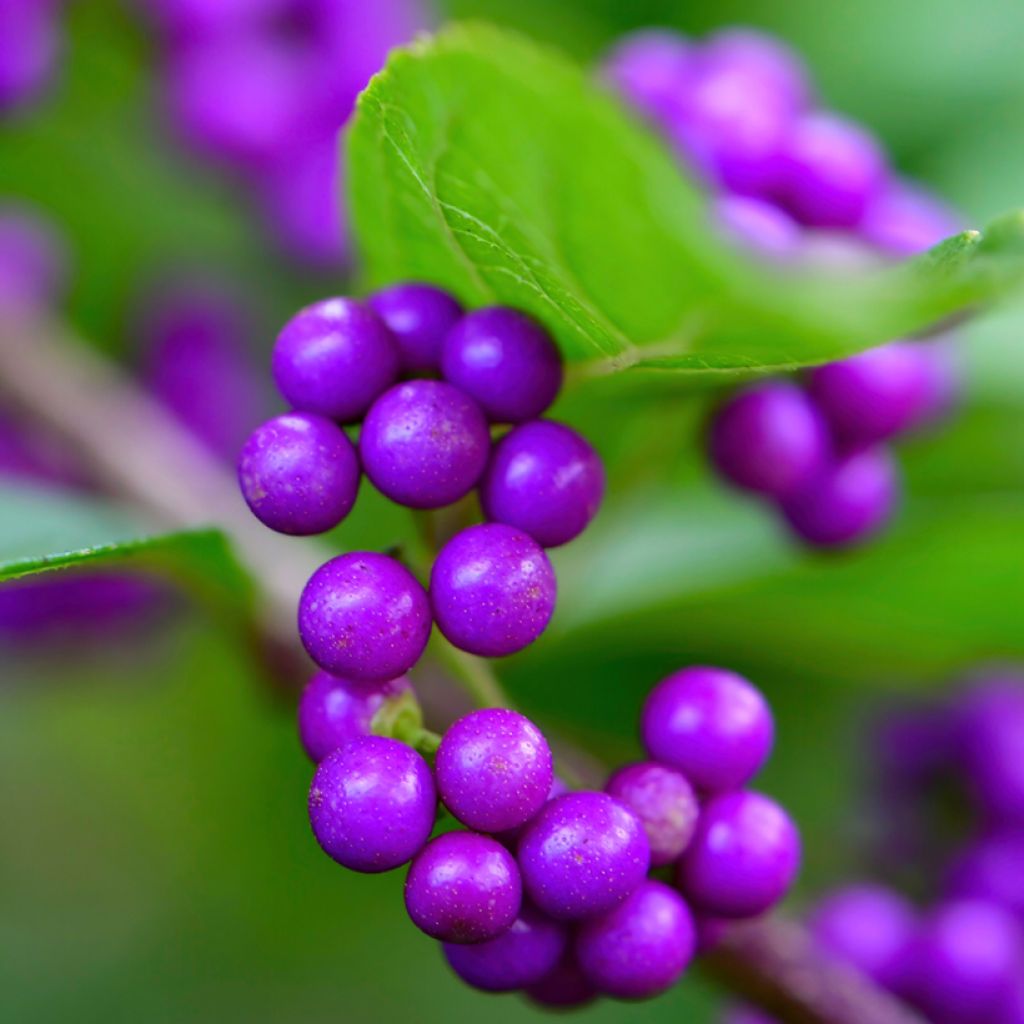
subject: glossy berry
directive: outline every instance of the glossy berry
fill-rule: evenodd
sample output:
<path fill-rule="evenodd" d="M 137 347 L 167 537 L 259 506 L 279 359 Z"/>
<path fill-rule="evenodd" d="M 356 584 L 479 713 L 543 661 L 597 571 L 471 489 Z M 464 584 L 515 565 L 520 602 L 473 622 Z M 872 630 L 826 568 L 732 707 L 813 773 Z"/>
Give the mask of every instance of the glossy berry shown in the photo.
<path fill-rule="evenodd" d="M 679 33 L 662 30 L 640 30 L 623 37 L 607 57 L 603 69 L 603 77 L 621 97 L 640 113 L 660 124 L 667 124 L 678 110 L 693 70 L 696 53 L 691 43 Z"/>
<path fill-rule="evenodd" d="M 538 417 L 551 405 L 560 390 L 563 374 L 561 356 L 551 336 L 536 320 L 524 313 L 507 307 L 489 307 L 466 314 L 448 335 L 443 346 L 442 367 L 445 378 L 475 399 L 492 421 L 516 423 Z"/>
<path fill-rule="evenodd" d="M 850 964 L 882 986 L 894 990 L 900 986 L 907 966 L 907 951 L 916 927 L 916 914 L 906 898 L 879 885 L 861 884 L 846 887 L 831 894 L 818 904 L 809 921 L 810 931 L 819 948 L 837 959 Z"/>
<path fill-rule="evenodd" d="M 309 814 L 314 835 L 325 852 L 337 862 L 354 870 L 371 873 L 387 871 L 408 862 L 427 842 L 435 821 L 436 795 L 430 769 L 420 755 L 404 744 L 389 738 L 366 735 L 331 753 L 317 766 L 309 794 Z"/>
<path fill-rule="evenodd" d="M 790 260 L 799 253 L 802 239 L 802 229 L 786 212 L 774 204 L 754 197 L 739 195 L 723 195 L 716 200 L 714 206 L 714 222 L 720 233 L 729 241 L 763 258 L 779 262 Z"/>
<path fill-rule="evenodd" d="M 430 579 L 430 599 L 439 629 L 453 645 L 469 652 L 488 657 L 499 657 L 514 653 L 529 645 L 541 635 L 553 614 L 556 596 L 556 582 L 553 568 L 539 545 L 525 533 L 503 524 L 481 524 L 464 529 L 444 546 L 435 560 Z"/>
<path fill-rule="evenodd" d="M 937 1024 L 974 1024 L 992 1019 L 1007 998 L 1019 969 L 1022 950 L 1019 926 L 1009 913 L 995 905 L 980 901 L 965 900 L 942 904 L 925 918 L 908 953 L 909 977 L 904 990 L 911 1002 Z"/>
<path fill-rule="evenodd" d="M 760 692 L 742 677 L 725 669 L 697 666 L 679 670 L 660 682 L 649 694 L 641 714 L 641 738 L 651 758 L 677 768 L 698 790 L 716 792 L 740 787 L 758 771 L 770 753 L 774 737 L 774 725 L 769 707 Z"/>
<path fill-rule="evenodd" d="M 371 305 L 393 334 L 401 352 L 402 368 L 407 372 L 440 371 L 442 347 L 445 337 L 463 315 L 463 309 L 449 293 L 432 285 L 416 282 L 408 282 L 395 285 L 375 293 L 370 300 Z"/>
<path fill-rule="evenodd" d="M 510 849 L 515 850 L 528 822 L 521 826 L 495 833 L 495 837 Z M 559 777 L 555 775 L 545 801 L 546 803 L 570 791 L 568 787 Z"/>
<path fill-rule="evenodd" d="M 526 717 L 510 709 L 490 708 L 472 712 L 455 722 L 444 735 L 436 755 L 435 770 L 438 787 L 445 805 L 460 822 L 477 831 L 494 833 L 517 828 L 534 816 L 547 800 L 553 781 L 553 761 L 550 748 L 541 731 Z"/>
<path fill-rule="evenodd" d="M 577 919 L 606 912 L 626 898 L 642 882 L 650 862 L 649 846 L 641 823 L 632 811 L 606 794 L 588 791 L 569 793 L 547 803 L 525 829 L 519 843 L 518 858 L 526 891 L 540 909 L 557 919 Z"/>
<path fill-rule="evenodd" d="M 593 1001 L 597 994 L 596 990 L 583 973 L 579 966 L 574 953 L 571 947 L 552 971 L 539 981 L 525 988 L 526 994 L 530 1000 L 542 1006 L 556 1010 L 561 1009 L 578 1008 Z"/>
<path fill-rule="evenodd" d="M 394 337 L 377 315 L 367 306 L 348 298 L 332 298 L 305 308 L 288 322 L 279 335 L 273 351 L 272 370 L 280 394 L 297 409 L 316 413 L 346 423 L 359 420 L 377 397 L 393 383 L 398 373 L 399 351 Z"/>
<path fill-rule="evenodd" d="M 441 381 L 415 380 L 394 386 L 377 399 L 367 414 L 360 436 L 360 454 L 367 476 L 380 491 L 395 502 L 412 508 L 425 509 L 439 508 L 453 503 L 467 494 L 477 483 L 485 468 L 490 449 L 490 437 L 487 421 L 476 403 L 457 388 Z"/>
<path fill-rule="evenodd" d="M 243 447 L 238 466 L 239 481 L 243 495 L 250 509 L 263 524 L 279 532 L 295 535 L 319 534 L 337 526 L 351 511 L 358 493 L 360 470 L 354 446 L 340 427 L 322 416 L 308 413 L 287 413 L 264 423 L 253 432 Z"/>
<path fill-rule="evenodd" d="M 847 229 L 857 227 L 873 199 L 881 192 L 886 182 L 887 168 L 884 154 L 876 141 L 863 129 L 851 122 L 831 114 L 815 112 L 802 117 L 792 126 L 781 155 L 779 178 L 776 193 L 788 210 L 801 222 L 813 227 Z"/>
<path fill-rule="evenodd" d="M 552 547 L 567 543 L 582 532 L 597 512 L 604 494 L 605 474 L 599 455 L 582 436 L 560 423 L 541 420 L 523 424 L 513 429 L 496 445 L 481 486 L 481 502 L 487 519 L 515 527 L 527 533 L 543 547 Z"/>
<path fill-rule="evenodd" d="M 664 765 L 652 762 L 643 762 L 623 766 L 611 776 L 605 786 L 605 791 L 631 809 L 642 822 L 650 846 L 652 867 L 663 866 L 677 859 L 689 842 L 696 826 L 699 809 L 697 798 L 691 785 L 681 773 Z"/>
<path fill-rule="evenodd" d="M 405 901 L 407 910 L 414 923 L 428 935 L 449 943 L 477 943 L 496 938 L 510 928 L 520 912 L 522 889 L 519 871 L 511 854 L 495 839 L 469 832 L 456 831 L 443 834 L 431 840 L 413 860 L 405 884 Z"/>
<path fill-rule="evenodd" d="M 404 699 L 410 699 L 412 692 L 409 680 L 404 676 L 378 683 L 354 682 L 320 670 L 305 687 L 299 703 L 297 717 L 300 740 L 308 756 L 315 762 L 319 762 L 331 752 L 362 736 L 369 735 L 374 716 L 386 706 Z"/>
<path fill-rule="evenodd" d="M 695 953 L 695 926 L 690 910 L 678 893 L 661 882 L 646 879 L 627 899 L 606 914 L 584 921 L 580 927 L 575 940 L 576 958 L 583 972 L 597 989 L 614 997 L 629 999 L 646 999 L 663 992 L 677 981 Z"/>
<path fill-rule="evenodd" d="M 785 895 L 797 872 L 800 858 L 799 836 L 790 818 L 774 801 L 759 793 L 746 791 L 716 796 L 703 807 L 696 832 L 679 865 L 678 881 L 683 894 L 698 911 L 726 918 L 742 918 L 755 916 L 769 909 Z"/>
<path fill-rule="evenodd" d="M 839 460 L 782 502 L 781 510 L 792 531 L 806 543 L 820 547 L 842 547 L 862 542 L 879 531 L 892 517 L 899 499 L 899 479 L 897 466 L 884 446 L 860 451 Z"/>
<path fill-rule="evenodd" d="M 412 574 L 394 559 L 373 552 L 353 552 L 333 558 L 315 572 L 304 589 L 299 604 L 299 632 L 306 650 L 320 667 L 334 674 L 358 680 L 389 680 L 403 674 L 415 664 L 425 648 L 431 627 L 429 602 L 422 587 Z"/>
<path fill-rule="evenodd" d="M 811 370 L 807 388 L 841 446 L 847 450 L 862 448 L 891 438 L 907 430 L 919 420 L 930 404 L 933 375 L 928 345 L 911 342 L 893 342 Z"/>
<path fill-rule="evenodd" d="M 714 413 L 709 432 L 709 454 L 718 473 L 735 486 L 763 495 L 781 497 L 794 492 L 819 474 L 828 463 L 830 446 L 826 424 L 815 405 L 802 390 L 785 381 L 770 381 L 747 387 L 731 397 Z"/>
<path fill-rule="evenodd" d="M 474 988 L 491 992 L 513 991 L 539 982 L 553 971 L 563 956 L 567 943 L 566 928 L 526 904 L 512 925 L 501 935 L 488 941 L 471 945 L 446 943 L 443 951 L 449 964 L 459 977 Z"/>
<path fill-rule="evenodd" d="M 1003 907 L 1013 913 L 1024 923 L 1024 823 L 1014 828 L 992 833 L 974 841 L 958 856 L 949 870 L 946 883 L 946 893 L 955 897 L 987 900 Z"/>

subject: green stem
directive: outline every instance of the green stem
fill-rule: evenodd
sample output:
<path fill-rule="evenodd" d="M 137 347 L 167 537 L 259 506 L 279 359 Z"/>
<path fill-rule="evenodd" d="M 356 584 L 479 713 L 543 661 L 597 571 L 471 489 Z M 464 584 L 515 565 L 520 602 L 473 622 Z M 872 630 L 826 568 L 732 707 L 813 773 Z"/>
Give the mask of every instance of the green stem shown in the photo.
<path fill-rule="evenodd" d="M 451 674 L 463 687 L 478 707 L 513 707 L 512 702 L 499 681 L 488 661 L 457 649 L 440 637 L 434 648 L 438 658 L 446 667 Z"/>

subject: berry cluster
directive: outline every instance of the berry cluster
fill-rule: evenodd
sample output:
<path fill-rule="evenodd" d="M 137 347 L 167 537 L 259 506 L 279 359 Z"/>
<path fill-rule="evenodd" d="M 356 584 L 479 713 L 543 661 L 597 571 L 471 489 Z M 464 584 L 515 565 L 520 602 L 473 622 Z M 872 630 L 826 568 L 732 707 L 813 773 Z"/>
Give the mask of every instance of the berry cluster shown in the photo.
<path fill-rule="evenodd" d="M 164 40 L 166 102 L 179 133 L 194 150 L 230 168 L 247 182 L 284 247 L 296 258 L 314 266 L 332 267 L 345 258 L 347 246 L 338 196 L 338 133 L 351 113 L 357 94 L 384 62 L 388 49 L 406 40 L 429 20 L 426 4 L 418 0 L 176 0 L 143 0 Z"/>
<path fill-rule="evenodd" d="M 405 905 L 415 926 L 442 943 L 449 966 L 469 985 L 488 992 L 524 991 L 535 1003 L 555 1007 L 582 1005 L 600 994 L 635 1000 L 654 996 L 677 982 L 697 950 L 698 925 L 760 915 L 782 898 L 794 878 L 799 862 L 799 836 L 787 814 L 769 797 L 744 788 L 766 759 L 773 743 L 773 721 L 762 695 L 744 679 L 723 669 L 697 667 L 680 670 L 657 685 L 644 703 L 640 729 L 648 760 L 618 768 L 601 791 L 568 791 L 554 773 L 552 750 L 538 727 L 516 711 L 497 708 L 475 711 L 455 722 L 437 744 L 434 765 L 393 735 L 416 736 L 419 712 L 407 678 L 369 685 L 318 673 L 302 696 L 298 716 L 302 744 L 317 766 L 308 796 L 313 834 L 326 853 L 347 868 L 364 872 L 384 872 L 410 862 L 405 885 Z M 439 799 L 458 826 L 433 837 Z"/>
<path fill-rule="evenodd" d="M 424 284 L 406 283 L 376 293 L 367 303 L 336 297 L 304 309 L 283 328 L 273 352 L 273 373 L 279 389 L 294 410 L 259 426 L 243 448 L 239 464 L 241 489 L 253 513 L 268 527 L 290 534 L 315 534 L 336 526 L 354 506 L 362 473 L 387 498 L 414 510 L 433 510 L 456 503 L 477 489 L 486 521 L 458 532 L 440 549 L 430 573 L 429 594 L 411 572 L 392 557 L 370 552 L 347 553 L 328 562 L 311 577 L 300 600 L 299 629 L 305 648 L 321 669 L 354 680 L 391 680 L 410 670 L 423 653 L 433 622 L 452 645 L 474 654 L 497 658 L 520 650 L 541 636 L 555 610 L 556 577 L 544 549 L 569 542 L 584 529 L 598 509 L 604 491 L 604 471 L 598 455 L 580 435 L 558 422 L 539 419 L 560 391 L 563 369 L 556 343 L 534 319 L 508 307 L 489 307 L 466 313 L 448 293 Z M 342 425 L 361 422 L 357 451 Z M 491 423 L 513 424 L 492 444 Z"/>
<path fill-rule="evenodd" d="M 776 39 L 746 29 L 719 31 L 699 45 L 668 31 L 644 31 L 625 38 L 609 57 L 603 70 L 612 87 L 668 139 L 687 167 L 719 194 L 714 209 L 717 226 L 729 239 L 774 262 L 858 264 L 877 256 L 897 258 L 919 253 L 960 228 L 957 219 L 934 198 L 890 172 L 882 146 L 864 128 L 817 106 L 807 70 L 798 56 Z M 804 390 L 777 381 L 755 386 L 730 399 L 716 414 L 709 442 L 715 467 L 729 482 L 777 502 L 790 529 L 807 544 L 826 547 L 852 544 L 875 533 L 893 513 L 899 492 L 897 467 L 882 444 L 948 409 L 957 388 L 948 346 L 900 341 L 813 371 Z"/>
<path fill-rule="evenodd" d="M 908 882 L 930 902 L 922 911 L 889 885 L 858 882 L 830 894 L 813 909 L 807 921 L 816 945 L 826 954 L 852 966 L 915 1007 L 932 1024 L 1022 1024 L 1024 1020 L 1024 675 L 1004 670 L 978 679 L 945 703 L 889 716 L 875 739 L 874 758 L 879 768 L 878 784 L 888 812 L 888 831 L 897 841 L 881 852 L 887 872 L 905 865 Z M 956 806 L 973 822 L 973 836 L 966 845 L 948 849 L 939 820 L 930 820 L 929 811 L 936 810 L 938 790 L 946 790 L 941 817 L 947 828 Z M 730 1024 L 772 1024 L 768 1018 L 743 1007 L 728 1017 Z M 905 848 L 906 825 L 911 821 L 920 832 L 913 850 Z M 935 850 L 944 851 L 939 863 L 933 865 Z M 961 799 L 949 799 L 954 788 Z"/>

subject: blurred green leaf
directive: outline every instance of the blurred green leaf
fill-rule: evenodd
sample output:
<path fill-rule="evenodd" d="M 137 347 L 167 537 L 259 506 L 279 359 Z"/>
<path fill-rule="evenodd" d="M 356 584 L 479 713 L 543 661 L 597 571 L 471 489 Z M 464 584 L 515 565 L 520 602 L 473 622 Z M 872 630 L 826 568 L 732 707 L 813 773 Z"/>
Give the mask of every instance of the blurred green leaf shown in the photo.
<path fill-rule="evenodd" d="M 350 183 L 355 225 L 371 286 L 403 278 L 425 278 L 447 285 L 472 304 L 500 301 L 531 310 L 553 329 L 570 359 L 599 361 L 604 372 L 637 367 L 721 376 L 794 368 L 822 361 L 934 325 L 938 320 L 1017 290 L 1024 279 L 1024 214 L 1012 213 L 997 221 L 986 236 L 966 231 L 912 264 L 840 278 L 772 271 L 755 265 L 719 242 L 708 222 L 702 198 L 667 150 L 568 60 L 513 33 L 482 25 L 455 26 L 395 53 L 361 98 L 349 139 Z"/>

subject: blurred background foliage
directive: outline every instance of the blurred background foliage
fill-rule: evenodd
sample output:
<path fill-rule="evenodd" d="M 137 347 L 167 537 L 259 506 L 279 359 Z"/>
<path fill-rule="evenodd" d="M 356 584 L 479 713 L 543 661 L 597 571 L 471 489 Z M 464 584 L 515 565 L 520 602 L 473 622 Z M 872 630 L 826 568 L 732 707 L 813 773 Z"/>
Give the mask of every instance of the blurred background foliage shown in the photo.
<path fill-rule="evenodd" d="M 265 673 L 208 605 L 182 596 L 162 603 L 128 633 L 102 636 L 49 636 L 43 645 L 0 647 L 0 1019 L 15 1021 L 331 1021 L 527 1019 L 533 1012 L 511 996 L 486 1000 L 449 979 L 435 947 L 404 921 L 400 874 L 362 878 L 340 871 L 319 852 L 308 833 L 304 798 L 310 772 L 295 740 L 290 706 L 266 686 Z M 562 589 L 555 625 L 544 641 L 502 670 L 521 706 L 609 760 L 636 748 L 628 729 L 649 685 L 678 665 L 709 659 L 736 667 L 766 689 L 779 717 L 779 744 L 762 786 L 791 805 L 806 835 L 807 861 L 798 901 L 856 866 L 856 839 L 867 826 L 854 793 L 872 754 L 858 742 L 858 726 L 874 704 L 909 689 L 944 684 L 973 663 L 1024 657 L 1024 313 L 1007 307 L 970 326 L 964 353 L 969 398 L 952 426 L 902 448 L 909 495 L 905 513 L 885 540 L 860 553 L 825 559 L 793 549 L 763 511 L 711 483 L 699 455 L 701 403 L 671 390 L 603 383 L 572 390 L 555 412 L 586 431 L 610 463 L 612 496 L 587 538 L 556 555 Z M 227 176 L 183 158 L 160 121 L 152 71 L 155 49 L 137 18 L 110 0 L 78 0 L 66 12 L 67 54 L 58 83 L 42 103 L 0 127 L 0 195 L 30 201 L 52 217 L 69 238 L 75 274 L 67 314 L 90 343 L 133 363 L 132 304 L 149 283 L 184 266 L 236 281 L 261 326 L 255 358 L 264 359 L 278 325 L 303 301 L 343 286 L 335 277 L 297 271 L 278 255 Z M 438 16 L 484 18 L 519 28 L 588 62 L 625 29 L 657 22 L 697 33 L 732 23 L 757 24 L 780 34 L 803 51 L 828 103 L 877 129 L 901 169 L 927 181 L 979 223 L 1024 199 L 1024 148 L 1019 129 L 1024 96 L 1024 7 L 1013 0 L 914 0 L 833 5 L 804 0 L 635 0 L 451 0 Z M 711 1020 L 716 997 L 696 978 L 653 1004 L 586 1010 L 597 1020 Z M 383 545 L 407 526 L 401 513 L 379 516 L 381 503 L 362 502 L 362 512 L 339 531 L 338 546 Z M 81 505 L 49 508 L 46 530 L 65 540 L 83 522 Z M 25 507 L 0 493 L 0 535 L 25 518 Z"/>

